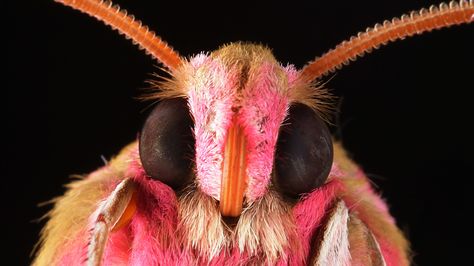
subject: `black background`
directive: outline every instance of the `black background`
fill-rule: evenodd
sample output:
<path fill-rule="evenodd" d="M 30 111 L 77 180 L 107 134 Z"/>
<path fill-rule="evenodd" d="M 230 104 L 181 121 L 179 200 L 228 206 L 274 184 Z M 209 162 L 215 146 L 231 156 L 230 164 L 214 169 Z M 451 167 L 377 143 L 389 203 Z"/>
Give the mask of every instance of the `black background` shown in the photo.
<path fill-rule="evenodd" d="M 8 145 L 2 165 L 8 169 L 1 186 L 4 207 L 2 222 L 13 264 L 24 265 L 30 262 L 29 254 L 44 223 L 33 222 L 50 208 L 38 208 L 37 204 L 62 194 L 70 174 L 85 174 L 102 165 L 101 155 L 109 158 L 125 145 L 134 139 L 144 118 L 148 104 L 135 100 L 153 72 L 157 72 L 157 63 L 115 32 L 89 17 L 50 1 L 40 1 L 33 5 L 26 3 L 8 4 L 8 19 L 3 36 L 9 47 L 4 52 L 7 57 L 7 107 L 3 140 Z M 369 174 L 389 203 L 391 211 L 411 240 L 416 265 L 454 265 L 471 260 L 472 245 L 471 195 L 474 173 L 472 114 L 473 65 L 474 25 L 465 25 L 427 34 L 389 45 L 339 71 L 327 85 L 342 100 L 339 119 L 335 120 L 345 145 L 353 157 Z M 154 1 L 116 1 L 154 30 L 183 55 L 189 56 L 202 51 L 210 51 L 225 43 L 241 40 L 266 44 L 272 48 L 277 59 L 283 63 L 292 63 L 299 67 L 351 35 L 384 20 L 433 3 L 428 1 L 324 1 L 271 3 L 258 5 L 242 2 L 211 4 L 202 2 L 191 4 Z"/>

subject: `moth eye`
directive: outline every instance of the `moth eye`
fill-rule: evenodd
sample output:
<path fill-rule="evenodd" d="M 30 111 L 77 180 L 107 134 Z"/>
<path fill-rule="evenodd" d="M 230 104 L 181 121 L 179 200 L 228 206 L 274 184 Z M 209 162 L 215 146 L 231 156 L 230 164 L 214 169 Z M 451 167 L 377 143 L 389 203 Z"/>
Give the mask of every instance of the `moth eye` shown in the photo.
<path fill-rule="evenodd" d="M 193 122 L 187 103 L 185 99 L 178 98 L 161 101 L 148 116 L 142 129 L 139 140 L 139 152 L 142 165 L 147 175 L 168 185 L 174 189 L 177 189 L 188 183 L 191 179 L 192 163 L 194 156 L 194 147 L 195 141 L 192 130 Z"/>
<path fill-rule="evenodd" d="M 332 139 L 328 128 L 323 120 L 310 108 L 302 104 L 296 104 L 290 108 L 288 118 L 280 129 L 280 134 L 278 139 L 275 157 L 275 182 L 278 188 L 285 194 L 291 197 L 296 198 L 303 193 L 307 193 L 324 184 L 329 174 L 332 165 L 333 155 Z"/>

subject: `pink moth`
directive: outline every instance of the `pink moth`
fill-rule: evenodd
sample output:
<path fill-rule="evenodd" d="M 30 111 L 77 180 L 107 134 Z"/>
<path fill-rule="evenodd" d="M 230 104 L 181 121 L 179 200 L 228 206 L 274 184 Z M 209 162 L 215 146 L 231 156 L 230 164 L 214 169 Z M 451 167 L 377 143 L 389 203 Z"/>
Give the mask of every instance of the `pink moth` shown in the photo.
<path fill-rule="evenodd" d="M 330 96 L 318 82 L 322 77 L 379 46 L 416 34 L 453 25 L 472 22 L 474 18 L 474 4 L 463 0 L 421 10 L 383 23 L 340 44 L 302 69 L 281 65 L 264 46 L 235 42 L 210 53 L 203 53 L 190 58 L 182 58 L 157 36 L 116 6 L 96 0 L 58 0 L 65 4 L 97 18 L 131 39 L 168 69 L 172 78 L 157 82 L 157 88 L 148 98 L 161 100 L 146 121 L 138 141 L 127 146 L 110 163 L 90 174 L 87 178 L 71 183 L 65 195 L 57 199 L 42 234 L 41 244 L 33 265 L 327 265 L 409 265 L 409 244 L 395 224 L 384 202 L 374 191 L 362 170 L 348 158 L 340 144 L 333 143 L 323 120 Z"/>

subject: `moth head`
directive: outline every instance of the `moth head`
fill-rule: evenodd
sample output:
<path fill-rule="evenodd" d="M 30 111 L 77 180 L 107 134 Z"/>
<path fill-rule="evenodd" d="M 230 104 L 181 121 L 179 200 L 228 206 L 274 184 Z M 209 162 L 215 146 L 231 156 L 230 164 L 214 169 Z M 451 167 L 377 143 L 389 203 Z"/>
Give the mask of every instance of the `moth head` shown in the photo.
<path fill-rule="evenodd" d="M 373 194 L 356 169 L 347 175 L 355 175 L 353 179 L 338 174 L 340 167 L 334 167 L 334 174 L 328 177 L 332 165 L 333 149 L 330 135 L 323 118 L 330 96 L 316 83 L 320 78 L 381 45 L 430 30 L 474 21 L 474 4 L 463 0 L 445 4 L 385 22 L 343 42 L 300 70 L 279 64 L 268 49 L 259 45 L 236 43 L 225 46 L 209 54 L 200 54 L 189 59 L 182 58 L 158 37 L 117 7 L 99 1 L 77 0 L 57 0 L 102 20 L 131 39 L 165 66 L 172 77 L 156 84 L 157 89 L 148 97 L 158 102 L 146 120 L 139 139 L 140 162 L 149 178 L 168 185 L 178 193 L 178 215 L 177 231 L 181 241 L 173 243 L 201 256 L 207 256 L 209 263 L 222 251 L 238 260 L 244 254 L 257 259 L 249 264 L 259 264 L 259 259 L 269 261 L 271 265 L 281 262 L 288 264 L 293 257 L 303 263 L 309 258 L 317 265 L 341 265 L 350 260 L 353 250 L 349 250 L 350 241 L 356 239 L 367 246 L 351 246 L 368 252 L 356 252 L 353 258 L 370 262 L 375 253 L 374 264 L 386 264 L 381 254 L 392 260 L 387 260 L 387 265 L 402 261 L 407 248 L 406 242 L 397 230 L 382 201 Z M 221 216 L 239 217 L 237 224 L 232 229 Z M 328 182 L 328 178 L 344 178 L 348 185 L 339 182 Z M 298 199 L 308 193 L 312 193 L 294 205 L 289 198 Z M 238 247 L 238 254 L 230 253 L 228 247 Z M 329 206 L 337 198 L 341 197 L 331 210 Z M 355 209 L 350 214 L 346 202 Z M 163 192 L 161 185 L 153 193 Z M 139 171 L 138 178 L 148 178 Z"/>
<path fill-rule="evenodd" d="M 151 176 L 177 189 L 193 182 L 199 189 L 219 202 L 221 213 L 226 216 L 239 216 L 243 207 L 265 195 L 270 188 L 292 198 L 296 198 L 324 184 L 332 165 L 332 146 L 330 133 L 321 116 L 321 111 L 326 106 L 324 100 L 329 97 L 324 90 L 300 79 L 298 71 L 292 66 L 283 66 L 277 62 L 269 49 L 259 45 L 235 43 L 223 47 L 209 55 L 201 54 L 185 62 L 173 73 L 174 80 L 158 84 L 159 90 L 154 97 L 161 100 L 146 122 L 140 140 L 140 155 L 144 169 Z"/>
<path fill-rule="evenodd" d="M 269 50 L 261 46 L 242 44 L 228 45 L 208 55 L 202 54 L 188 60 L 184 59 L 156 35 L 117 7 L 98 1 L 70 0 L 57 0 L 101 20 L 129 38 L 169 69 L 172 76 L 171 80 L 163 83 L 154 98 L 161 100 L 145 123 L 140 139 L 140 159 L 145 170 L 150 177 L 161 181 L 178 190 L 189 183 L 195 183 L 199 190 L 220 202 L 220 208 L 223 215 L 238 216 L 243 206 L 260 198 L 273 186 L 283 194 L 295 197 L 308 192 L 324 183 L 331 165 L 332 157 L 332 146 L 328 131 L 321 118 L 325 95 L 324 91 L 313 85 L 315 81 L 382 45 L 431 30 L 474 21 L 474 3 L 463 0 L 425 9 L 379 24 L 343 42 L 299 71 L 290 66 L 281 66 L 274 58 Z"/>

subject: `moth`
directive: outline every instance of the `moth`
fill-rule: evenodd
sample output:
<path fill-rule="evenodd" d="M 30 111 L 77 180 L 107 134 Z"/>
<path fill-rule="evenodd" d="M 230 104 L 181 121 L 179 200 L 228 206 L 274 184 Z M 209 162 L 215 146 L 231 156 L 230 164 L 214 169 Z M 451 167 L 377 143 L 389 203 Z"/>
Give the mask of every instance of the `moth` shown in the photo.
<path fill-rule="evenodd" d="M 60 2 L 97 18 L 126 36 L 165 66 L 172 77 L 158 81 L 148 98 L 159 102 L 149 114 L 137 140 L 126 147 L 109 163 L 81 180 L 71 183 L 67 192 L 57 199 L 42 234 L 34 265 L 222 265 L 408 265 L 410 256 L 409 244 L 390 215 L 384 201 L 376 194 L 364 172 L 348 157 L 339 143 L 334 142 L 324 121 L 331 97 L 322 84 L 323 77 L 382 45 L 417 34 L 462 23 L 471 23 L 474 19 L 474 2 L 461 1 L 435 6 L 378 24 L 340 44 L 322 56 L 309 63 L 301 70 L 280 64 L 265 46 L 246 43 L 232 43 L 210 53 L 204 53 L 188 58 L 182 57 L 146 27 L 109 2 L 90 0 L 61 0 Z"/>

